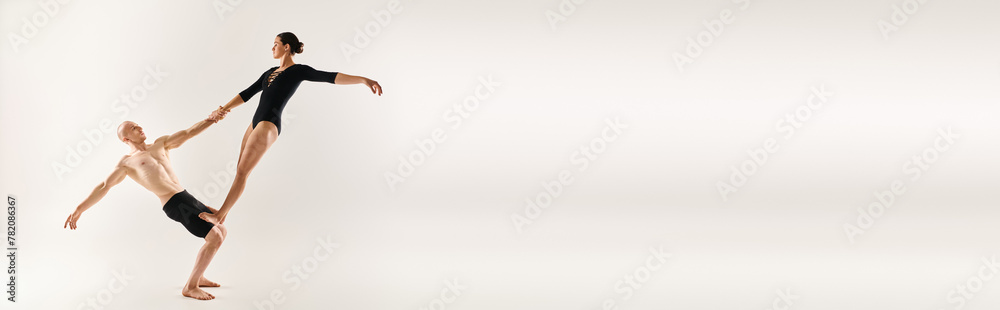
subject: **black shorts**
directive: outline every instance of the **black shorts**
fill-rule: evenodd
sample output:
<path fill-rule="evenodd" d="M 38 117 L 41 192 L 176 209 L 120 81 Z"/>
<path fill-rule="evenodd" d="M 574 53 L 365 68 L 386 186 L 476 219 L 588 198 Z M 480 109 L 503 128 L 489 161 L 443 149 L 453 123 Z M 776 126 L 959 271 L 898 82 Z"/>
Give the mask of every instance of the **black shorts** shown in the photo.
<path fill-rule="evenodd" d="M 169 218 L 180 223 L 192 234 L 204 239 L 215 225 L 200 218 L 199 213 L 204 212 L 212 213 L 207 207 L 185 190 L 171 197 L 163 207 L 163 210 Z"/>

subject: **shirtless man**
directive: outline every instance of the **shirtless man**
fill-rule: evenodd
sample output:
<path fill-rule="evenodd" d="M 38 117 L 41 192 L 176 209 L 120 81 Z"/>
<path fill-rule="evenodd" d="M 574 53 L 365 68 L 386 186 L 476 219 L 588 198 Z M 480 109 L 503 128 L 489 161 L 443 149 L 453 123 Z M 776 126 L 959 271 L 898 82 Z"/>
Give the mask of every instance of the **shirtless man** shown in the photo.
<path fill-rule="evenodd" d="M 114 170 L 106 180 L 97 186 L 66 220 L 64 228 L 68 226 L 74 231 L 77 227 L 77 222 L 81 214 L 102 199 L 112 186 L 117 185 L 127 176 L 159 197 L 163 210 L 169 218 L 181 223 L 190 233 L 205 240 L 205 244 L 199 251 L 194 268 L 183 290 L 181 295 L 201 300 L 208 300 L 216 298 L 199 287 L 217 287 L 221 285 L 206 279 L 203 275 L 208 266 L 227 234 L 225 226 L 204 221 L 197 216 L 202 212 L 216 212 L 218 211 L 199 202 L 182 187 L 172 168 L 169 156 L 169 150 L 176 148 L 192 137 L 198 134 L 224 117 L 226 112 L 219 108 L 206 119 L 197 123 L 191 127 L 168 136 L 159 137 L 151 144 L 145 144 L 146 137 L 141 126 L 131 121 L 125 121 L 118 128 L 118 138 L 131 147 L 130 153 L 121 158 Z"/>

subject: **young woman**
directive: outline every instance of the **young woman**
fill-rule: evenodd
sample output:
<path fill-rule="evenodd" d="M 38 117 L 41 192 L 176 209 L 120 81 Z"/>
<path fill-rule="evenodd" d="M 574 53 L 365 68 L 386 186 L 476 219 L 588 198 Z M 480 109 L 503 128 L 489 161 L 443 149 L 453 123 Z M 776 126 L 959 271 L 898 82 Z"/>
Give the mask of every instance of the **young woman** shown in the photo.
<path fill-rule="evenodd" d="M 249 173 L 253 170 L 264 154 L 276 140 L 280 132 L 282 111 L 289 99 L 302 81 L 312 81 L 339 84 L 363 84 L 379 97 L 382 93 L 381 87 L 377 82 L 367 78 L 335 72 L 318 71 L 307 65 L 293 63 L 293 56 L 303 52 L 303 45 L 293 33 L 285 32 L 275 37 L 271 55 L 279 61 L 279 66 L 271 68 L 263 73 L 256 81 L 220 109 L 227 112 L 231 109 L 244 103 L 258 92 L 262 92 L 260 100 L 252 121 L 246 131 L 242 141 L 235 179 L 225 201 L 217 213 L 213 214 L 207 212 L 199 214 L 201 218 L 210 222 L 223 223 L 231 209 L 244 190 Z"/>

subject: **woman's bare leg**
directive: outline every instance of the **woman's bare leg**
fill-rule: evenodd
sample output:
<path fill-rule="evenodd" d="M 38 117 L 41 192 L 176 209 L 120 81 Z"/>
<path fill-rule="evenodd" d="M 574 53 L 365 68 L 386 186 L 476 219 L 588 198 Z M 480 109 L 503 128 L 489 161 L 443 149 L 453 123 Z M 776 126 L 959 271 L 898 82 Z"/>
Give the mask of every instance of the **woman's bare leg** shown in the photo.
<path fill-rule="evenodd" d="M 246 143 L 251 134 L 253 129 L 253 125 L 248 125 L 247 129 L 244 136 L 242 140 L 239 154 L 238 159 L 238 163 L 244 152 L 244 149 L 246 145 Z"/>
<path fill-rule="evenodd" d="M 205 236 L 205 243 L 198 254 L 194 268 L 187 282 L 182 290 L 182 295 L 201 300 L 208 300 L 216 298 L 207 292 L 199 288 L 204 277 L 204 273 L 225 238 L 223 232 L 226 228 L 219 223 Z"/>
<path fill-rule="evenodd" d="M 215 223 L 224 223 L 226 217 L 229 211 L 242 194 L 245 188 L 247 179 L 250 173 L 259 162 L 264 154 L 276 140 L 278 135 L 277 128 L 272 122 L 262 121 L 256 127 L 249 131 L 249 135 L 245 135 L 245 140 L 241 149 L 237 167 L 236 175 L 232 186 L 223 205 L 219 208 L 219 212 L 215 214 L 202 213 L 200 216 L 204 220 Z"/>

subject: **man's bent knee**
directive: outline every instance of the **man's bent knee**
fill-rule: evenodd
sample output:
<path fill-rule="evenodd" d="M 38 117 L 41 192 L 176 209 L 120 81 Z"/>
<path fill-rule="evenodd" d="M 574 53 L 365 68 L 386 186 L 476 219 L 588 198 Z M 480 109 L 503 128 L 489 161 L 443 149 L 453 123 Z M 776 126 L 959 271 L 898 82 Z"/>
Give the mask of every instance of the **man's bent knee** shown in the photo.
<path fill-rule="evenodd" d="M 206 236 L 205 241 L 210 244 L 217 245 L 221 245 L 225 238 L 223 231 L 219 227 L 219 225 L 214 226 Z"/>
<path fill-rule="evenodd" d="M 227 228 L 222 224 L 216 224 L 215 227 L 219 229 L 221 233 L 223 241 L 226 239 L 228 232 Z"/>

